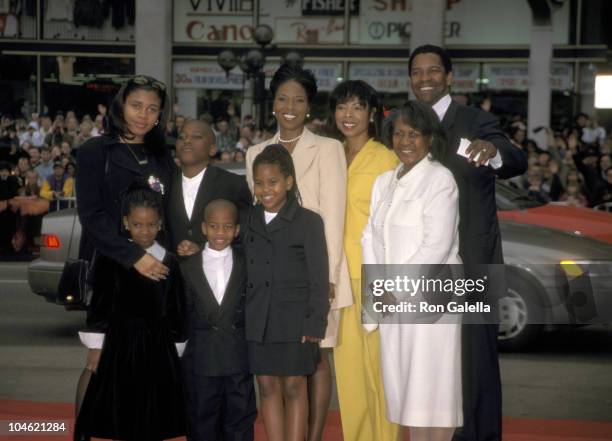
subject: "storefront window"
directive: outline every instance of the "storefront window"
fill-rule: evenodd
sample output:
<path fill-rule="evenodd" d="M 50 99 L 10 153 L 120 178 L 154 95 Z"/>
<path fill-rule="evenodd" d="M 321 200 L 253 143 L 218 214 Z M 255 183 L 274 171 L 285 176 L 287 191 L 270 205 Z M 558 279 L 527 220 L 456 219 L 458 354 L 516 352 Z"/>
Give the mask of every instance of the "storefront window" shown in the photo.
<path fill-rule="evenodd" d="M 0 114 L 7 114 L 15 116 L 22 115 L 28 116 L 36 110 L 36 58 L 31 56 L 5 55 L 0 55 L 0 66 L 11 66 L 11 69 L 0 69 Z"/>
<path fill-rule="evenodd" d="M 42 58 L 42 72 L 43 76 L 42 95 L 43 103 L 50 113 L 55 113 L 59 111 L 76 110 L 79 115 L 87 113 L 93 114 L 97 113 L 97 104 L 103 104 L 108 105 L 120 86 L 134 71 L 134 58 L 108 58 L 49 56 Z"/>
<path fill-rule="evenodd" d="M 35 39 L 37 36 L 37 1 L 20 1 L 16 2 L 10 1 L 0 1 L 0 38 L 21 39 Z"/>
<path fill-rule="evenodd" d="M 50 39 L 98 41 L 134 41 L 135 5 L 135 0 L 107 2 L 80 0 L 74 1 L 50 1 L 44 2 L 43 19 L 43 39 Z"/>

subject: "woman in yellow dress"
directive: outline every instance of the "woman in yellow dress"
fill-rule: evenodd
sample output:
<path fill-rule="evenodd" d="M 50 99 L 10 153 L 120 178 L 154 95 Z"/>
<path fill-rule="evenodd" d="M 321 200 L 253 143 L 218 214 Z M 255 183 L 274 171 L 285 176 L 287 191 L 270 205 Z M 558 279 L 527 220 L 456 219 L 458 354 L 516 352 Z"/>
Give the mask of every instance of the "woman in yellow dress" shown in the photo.
<path fill-rule="evenodd" d="M 370 200 L 373 183 L 379 174 L 395 168 L 398 163 L 397 156 L 380 142 L 383 108 L 377 93 L 373 88 L 363 81 L 345 81 L 336 87 L 330 97 L 330 128 L 344 143 L 348 168 L 347 203 L 344 236 L 344 248 L 348 262 L 354 304 L 342 310 L 339 334 L 339 344 L 334 349 L 334 360 L 344 440 L 349 441 L 365 441 L 376 440 L 395 441 L 398 437 L 400 427 L 387 421 L 385 402 L 380 365 L 380 347 L 378 330 L 367 334 L 361 323 L 361 268 L 362 260 L 361 237 L 369 216 Z"/>

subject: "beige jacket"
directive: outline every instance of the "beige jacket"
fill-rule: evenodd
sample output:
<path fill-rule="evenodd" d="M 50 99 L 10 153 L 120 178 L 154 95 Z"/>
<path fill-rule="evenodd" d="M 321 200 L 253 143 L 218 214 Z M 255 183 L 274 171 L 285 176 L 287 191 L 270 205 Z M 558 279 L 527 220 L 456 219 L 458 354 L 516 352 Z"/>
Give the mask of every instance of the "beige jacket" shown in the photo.
<path fill-rule="evenodd" d="M 332 310 L 348 306 L 353 303 L 346 257 L 344 253 L 343 244 L 346 205 L 347 171 L 346 160 L 344 150 L 340 142 L 331 138 L 319 136 L 305 129 L 292 154 L 296 173 L 298 187 L 302 200 L 303 206 L 319 214 L 323 218 L 328 251 L 330 283 L 335 285 L 335 298 L 331 305 Z M 278 143 L 279 132 L 273 138 L 251 147 L 246 152 L 246 162 L 247 182 L 253 193 L 253 185 L 252 166 L 254 159 L 267 145 Z"/>

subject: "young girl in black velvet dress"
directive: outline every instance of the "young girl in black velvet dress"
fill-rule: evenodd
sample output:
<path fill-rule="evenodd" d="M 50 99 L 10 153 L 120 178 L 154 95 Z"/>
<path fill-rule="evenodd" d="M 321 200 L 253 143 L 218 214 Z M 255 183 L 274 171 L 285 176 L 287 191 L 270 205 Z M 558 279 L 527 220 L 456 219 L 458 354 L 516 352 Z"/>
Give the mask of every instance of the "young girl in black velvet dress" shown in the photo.
<path fill-rule="evenodd" d="M 163 210 L 160 193 L 151 189 L 146 181 L 141 180 L 132 184 L 122 199 L 122 221 L 132 240 L 169 268 L 169 275 L 158 282 L 142 275 L 133 267 L 127 268 L 102 255 L 97 257 L 92 304 L 87 318 L 88 330 L 80 333 L 81 340 L 90 349 L 101 348 L 100 360 L 88 386 L 75 426 L 75 441 L 91 437 L 121 440 L 162 440 L 184 435 L 186 431 L 182 379 L 178 352 L 183 341 L 183 328 L 184 292 L 179 266 L 176 258 L 155 241 L 162 224 Z"/>

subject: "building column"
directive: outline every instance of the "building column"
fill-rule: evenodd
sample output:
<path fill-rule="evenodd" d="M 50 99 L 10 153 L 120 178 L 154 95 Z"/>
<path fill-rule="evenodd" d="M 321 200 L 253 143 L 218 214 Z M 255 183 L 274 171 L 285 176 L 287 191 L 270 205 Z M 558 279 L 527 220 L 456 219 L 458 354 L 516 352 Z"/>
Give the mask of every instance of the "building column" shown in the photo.
<path fill-rule="evenodd" d="M 135 50 L 136 54 L 135 73 L 149 75 L 163 82 L 171 88 L 172 50 L 172 2 L 165 0 L 136 0 L 135 39 Z"/>
<path fill-rule="evenodd" d="M 550 127 L 552 90 L 551 85 L 551 68 L 553 52 L 553 33 L 551 25 L 534 25 L 531 34 L 531 41 L 529 65 L 528 116 L 528 137 L 534 139 L 540 148 L 547 149 L 547 135 L 545 131 L 533 132 L 537 127 Z"/>
<path fill-rule="evenodd" d="M 411 24 L 410 47 L 413 49 L 424 44 L 431 44 L 439 46 L 443 46 L 444 41 L 444 25 L 447 0 L 413 0 L 409 19 Z"/>
<path fill-rule="evenodd" d="M 178 104 L 178 114 L 186 117 L 187 118 L 194 119 L 198 118 L 197 100 L 198 100 L 198 89 L 182 88 L 175 89 L 175 94 L 176 100 Z"/>
<path fill-rule="evenodd" d="M 579 80 L 579 86 L 578 91 L 580 95 L 580 111 L 594 117 L 596 111 L 594 106 L 595 92 L 595 78 L 597 74 L 597 68 L 591 63 L 585 63 L 580 65 Z"/>

